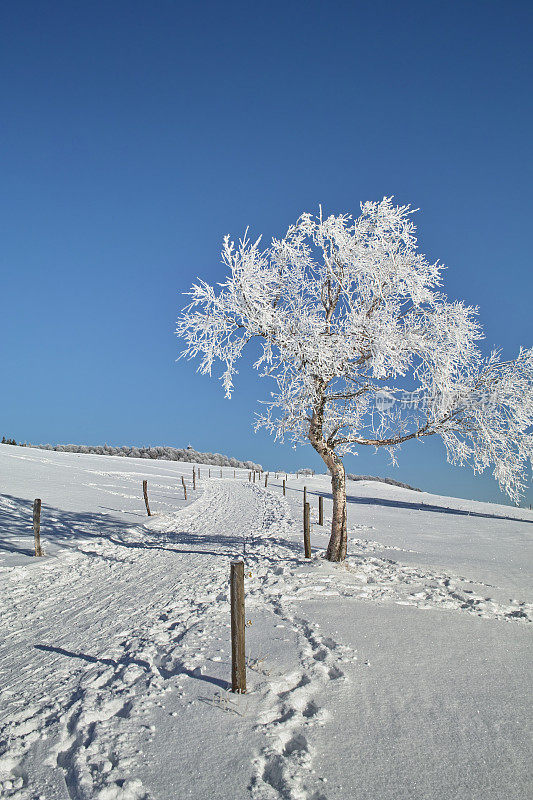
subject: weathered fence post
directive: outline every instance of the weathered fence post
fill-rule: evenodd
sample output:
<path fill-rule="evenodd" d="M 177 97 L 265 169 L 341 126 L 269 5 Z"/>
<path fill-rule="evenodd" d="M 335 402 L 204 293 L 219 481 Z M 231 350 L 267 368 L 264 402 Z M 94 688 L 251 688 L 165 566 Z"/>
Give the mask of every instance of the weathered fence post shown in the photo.
<path fill-rule="evenodd" d="M 236 477 L 236 471 L 234 468 L 234 480 Z"/>
<path fill-rule="evenodd" d="M 283 483 L 283 496 L 287 495 L 286 494 L 286 481 L 284 478 Z"/>
<path fill-rule="evenodd" d="M 323 495 L 319 496 L 319 517 L 318 524 L 322 527 L 324 523 L 323 520 Z"/>
<path fill-rule="evenodd" d="M 208 476 L 210 479 L 211 475 L 211 471 L 209 467 L 208 472 Z"/>
<path fill-rule="evenodd" d="M 307 501 L 307 490 L 306 486 L 304 486 L 303 493 L 303 498 L 304 506 Z"/>
<path fill-rule="evenodd" d="M 232 691 L 238 693 L 246 693 L 245 637 L 245 613 L 244 590 L 244 561 L 231 562 L 230 573 L 231 632 L 232 664 Z"/>
<path fill-rule="evenodd" d="M 143 480 L 143 490 L 144 498 L 148 516 L 151 516 L 151 513 L 148 500 L 147 484 L 147 480 Z"/>
<path fill-rule="evenodd" d="M 265 476 L 265 481 L 264 485 L 266 489 L 267 488 L 268 480 L 268 473 L 266 473 Z"/>
<path fill-rule="evenodd" d="M 184 492 L 184 496 L 185 502 L 187 499 L 187 493 L 186 486 L 184 478 L 184 476 L 182 476 L 181 479 Z"/>
<path fill-rule="evenodd" d="M 305 558 L 311 558 L 310 531 L 310 505 L 306 502 L 304 505 L 304 512 L 303 516 L 304 526 L 304 550 Z"/>
<path fill-rule="evenodd" d="M 220 469 L 220 478 L 222 478 L 222 469 Z"/>
<path fill-rule="evenodd" d="M 34 534 L 35 552 L 35 556 L 43 556 L 40 539 L 40 523 L 41 503 L 41 499 L 35 499 L 33 506 L 33 526 Z"/>
<path fill-rule="evenodd" d="M 257 482 L 256 481 L 256 472 L 254 469 L 253 474 L 253 483 Z"/>
<path fill-rule="evenodd" d="M 193 469 L 193 474 L 192 472 L 193 478 L 193 490 L 196 490 L 196 473 L 194 467 Z"/>
<path fill-rule="evenodd" d="M 201 476 L 201 472 L 199 467 L 198 469 L 198 478 L 199 480 Z"/>
<path fill-rule="evenodd" d="M 249 472 L 249 482 L 251 482 L 252 478 L 252 474 L 253 473 Z"/>

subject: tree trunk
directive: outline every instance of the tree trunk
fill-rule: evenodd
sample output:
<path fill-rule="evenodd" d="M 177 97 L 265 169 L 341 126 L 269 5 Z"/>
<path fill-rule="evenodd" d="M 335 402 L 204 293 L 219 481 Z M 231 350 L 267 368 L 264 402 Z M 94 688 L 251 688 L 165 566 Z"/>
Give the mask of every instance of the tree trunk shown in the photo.
<path fill-rule="evenodd" d="M 332 483 L 333 512 L 332 517 L 332 527 L 330 540 L 328 545 L 326 557 L 331 561 L 342 561 L 346 558 L 347 546 L 347 513 L 346 494 L 345 473 L 344 466 L 341 460 L 336 455 L 334 468 L 330 467 L 330 471 Z"/>
<path fill-rule="evenodd" d="M 318 398 L 312 416 L 309 432 L 309 440 L 313 447 L 323 460 L 327 467 L 331 476 L 332 486 L 333 509 L 331 535 L 326 554 L 328 560 L 336 562 L 345 560 L 347 549 L 347 517 L 345 471 L 342 460 L 330 444 L 323 436 L 324 392 L 325 386 L 318 384 L 317 389 Z"/>

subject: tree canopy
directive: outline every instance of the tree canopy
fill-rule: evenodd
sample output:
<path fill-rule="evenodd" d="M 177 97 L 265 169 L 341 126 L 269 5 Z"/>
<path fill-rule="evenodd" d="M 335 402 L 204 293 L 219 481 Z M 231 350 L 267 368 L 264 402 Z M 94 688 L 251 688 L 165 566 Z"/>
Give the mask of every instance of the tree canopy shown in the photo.
<path fill-rule="evenodd" d="M 458 301 L 449 301 L 441 289 L 443 264 L 430 262 L 419 250 L 410 206 L 395 206 L 387 196 L 382 201 L 362 203 L 360 216 L 303 214 L 281 239 L 274 239 L 262 250 L 260 238 L 252 242 L 247 234 L 236 244 L 226 235 L 221 255 L 228 275 L 216 288 L 200 280 L 190 289 L 190 301 L 177 322 L 177 332 L 186 344 L 180 355 L 200 358 L 198 370 L 210 375 L 216 361 L 223 365 L 221 378 L 226 396 L 231 397 L 238 359 L 252 339 L 261 343 L 255 369 L 275 382 L 271 398 L 255 422 L 282 440 L 287 438 L 296 443 L 310 442 L 334 474 L 343 455 L 365 446 L 386 447 L 395 461 L 398 448 L 406 441 L 438 434 L 443 440 L 449 462 L 469 465 L 478 473 L 492 466 L 494 477 L 513 500 L 519 500 L 533 455 L 533 349 L 521 349 L 513 361 L 502 361 L 498 350 L 484 355 L 478 344 L 483 337 L 477 309 Z"/>

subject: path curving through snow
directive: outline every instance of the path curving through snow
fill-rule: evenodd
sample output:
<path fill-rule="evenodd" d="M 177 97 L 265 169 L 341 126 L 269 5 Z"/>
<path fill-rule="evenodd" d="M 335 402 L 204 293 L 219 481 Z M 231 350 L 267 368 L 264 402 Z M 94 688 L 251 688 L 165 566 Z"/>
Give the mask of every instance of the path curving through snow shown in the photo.
<path fill-rule="evenodd" d="M 333 664 L 332 644 L 322 642 L 307 624 L 286 612 L 279 588 L 302 562 L 287 504 L 253 484 L 215 479 L 205 485 L 196 502 L 174 514 L 156 516 L 142 525 L 107 531 L 81 547 L 62 552 L 61 557 L 14 568 L 2 575 L 0 598 L 4 633 L 0 653 L 3 686 L 9 686 L 0 735 L 5 747 L 0 765 L 3 794 L 6 798 L 67 797 L 76 800 L 150 797 L 150 793 L 135 776 L 137 733 L 142 732 L 144 710 L 171 685 L 185 678 L 201 681 L 207 654 L 216 659 L 220 636 L 229 622 L 228 583 L 229 561 L 244 555 L 251 578 L 247 578 L 247 596 L 250 607 L 260 601 L 271 605 L 275 615 L 289 623 L 300 639 L 301 667 L 277 685 L 266 683 L 258 727 L 263 727 L 269 741 L 252 759 L 250 782 L 253 796 L 260 796 L 258 786 L 272 786 L 287 797 L 301 781 L 298 772 L 308 768 L 311 750 L 299 729 L 317 715 L 312 702 L 314 687 L 342 675 Z M 223 676 L 208 681 L 224 692 L 228 682 Z"/>
<path fill-rule="evenodd" d="M 294 520 L 288 502 L 276 492 L 246 481 L 219 479 L 203 480 L 195 501 L 176 512 L 157 515 L 140 525 L 98 525 L 98 519 L 80 545 L 62 550 L 57 557 L 34 561 L 0 571 L 0 602 L 2 610 L 0 669 L 4 711 L 0 724 L 0 795 L 10 800 L 152 800 L 205 797 L 192 776 L 196 765 L 170 764 L 163 784 L 142 767 L 147 753 L 153 753 L 158 736 L 182 737 L 184 721 L 208 751 L 219 746 L 221 732 L 245 759 L 244 771 L 221 798 L 251 797 L 255 800 L 328 800 L 327 782 L 314 770 L 318 735 L 332 723 L 325 698 L 333 690 L 338 698 L 351 690 L 346 666 L 357 664 L 355 651 L 323 631 L 301 612 L 307 601 L 321 596 L 342 605 L 344 598 L 469 613 L 495 621 L 529 622 L 533 608 L 518 599 L 502 605 L 486 595 L 488 587 L 425 568 L 405 565 L 379 555 L 380 543 L 352 538 L 350 557 L 345 565 L 331 565 L 316 556 L 311 562 L 303 560 L 299 520 Z M 263 621 L 263 634 L 249 631 L 256 648 L 271 650 L 270 661 L 258 650 L 249 657 L 250 693 L 244 697 L 228 696 L 229 662 L 229 562 L 237 557 L 245 559 L 247 615 Z M 162 733 L 152 722 L 157 716 Z"/>

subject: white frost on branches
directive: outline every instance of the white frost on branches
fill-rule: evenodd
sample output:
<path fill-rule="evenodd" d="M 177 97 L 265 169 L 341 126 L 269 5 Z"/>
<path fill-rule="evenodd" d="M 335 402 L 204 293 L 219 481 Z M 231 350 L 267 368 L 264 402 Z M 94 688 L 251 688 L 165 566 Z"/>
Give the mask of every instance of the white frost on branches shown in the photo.
<path fill-rule="evenodd" d="M 477 473 L 492 465 L 495 478 L 514 501 L 520 499 L 528 466 L 533 458 L 533 349 L 521 350 L 515 361 L 501 362 L 498 351 L 484 359 L 476 343 L 483 337 L 475 308 L 448 301 L 440 290 L 442 265 L 429 262 L 418 250 L 410 206 L 394 206 L 390 197 L 379 202 L 363 203 L 359 217 L 303 214 L 282 240 L 273 239 L 270 247 L 260 250 L 260 238 L 253 244 L 246 233 L 236 246 L 226 235 L 221 257 L 230 274 L 216 289 L 200 280 L 190 291 L 191 302 L 181 314 L 175 331 L 186 343 L 180 356 L 200 357 L 199 372 L 210 374 L 215 361 L 226 365 L 221 376 L 227 398 L 231 396 L 237 361 L 247 344 L 255 338 L 261 346 L 254 367 L 274 380 L 277 387 L 257 421 L 280 439 L 288 437 L 295 443 L 307 442 L 312 415 L 320 406 L 326 445 L 340 455 L 368 445 L 388 447 L 394 461 L 396 449 L 407 440 L 437 434 L 442 437 L 450 463 L 471 465 Z"/>

